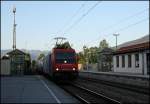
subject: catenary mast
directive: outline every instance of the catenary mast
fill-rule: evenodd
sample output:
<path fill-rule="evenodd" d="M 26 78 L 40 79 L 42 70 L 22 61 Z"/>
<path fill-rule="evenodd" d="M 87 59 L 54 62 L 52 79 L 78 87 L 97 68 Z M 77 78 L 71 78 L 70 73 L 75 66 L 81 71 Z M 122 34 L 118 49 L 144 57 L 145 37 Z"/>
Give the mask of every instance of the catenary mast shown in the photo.
<path fill-rule="evenodd" d="M 13 31 L 13 50 L 17 49 L 16 48 L 16 25 L 18 24 L 15 23 L 15 19 L 16 7 L 14 6 L 13 8 L 14 18 Z"/>

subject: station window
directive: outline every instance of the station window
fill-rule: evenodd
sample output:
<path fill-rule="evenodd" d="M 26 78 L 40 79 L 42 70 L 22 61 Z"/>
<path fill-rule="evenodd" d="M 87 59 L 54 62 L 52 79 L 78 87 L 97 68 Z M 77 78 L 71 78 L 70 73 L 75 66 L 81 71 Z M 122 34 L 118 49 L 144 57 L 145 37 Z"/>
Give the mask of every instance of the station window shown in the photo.
<path fill-rule="evenodd" d="M 126 56 L 122 55 L 122 67 L 125 67 L 125 57 Z"/>
<path fill-rule="evenodd" d="M 135 67 L 139 67 L 139 54 L 135 54 Z"/>
<path fill-rule="evenodd" d="M 119 67 L 119 56 L 116 56 L 116 66 Z"/>
<path fill-rule="evenodd" d="M 128 67 L 131 67 L 131 55 L 128 55 Z"/>

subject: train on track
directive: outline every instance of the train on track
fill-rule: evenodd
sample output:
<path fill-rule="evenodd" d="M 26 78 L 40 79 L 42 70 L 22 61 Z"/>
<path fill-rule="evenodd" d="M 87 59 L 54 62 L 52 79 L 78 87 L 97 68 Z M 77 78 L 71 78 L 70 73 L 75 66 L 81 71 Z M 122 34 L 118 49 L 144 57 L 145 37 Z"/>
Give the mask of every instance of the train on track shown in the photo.
<path fill-rule="evenodd" d="M 38 71 L 48 75 L 55 79 L 62 79 L 66 78 L 71 79 L 76 79 L 78 76 L 78 69 L 77 56 L 75 50 L 69 46 L 69 48 L 67 45 L 61 44 L 61 45 L 57 43 L 55 47 L 53 48 L 51 52 L 46 55 L 43 59 L 38 61 Z"/>

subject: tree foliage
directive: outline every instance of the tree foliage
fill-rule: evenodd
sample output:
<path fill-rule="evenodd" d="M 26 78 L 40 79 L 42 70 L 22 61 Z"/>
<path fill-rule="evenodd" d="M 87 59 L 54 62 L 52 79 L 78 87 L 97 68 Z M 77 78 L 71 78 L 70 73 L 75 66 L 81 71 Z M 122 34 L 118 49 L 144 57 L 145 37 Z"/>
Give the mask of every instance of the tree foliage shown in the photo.
<path fill-rule="evenodd" d="M 36 60 L 32 60 L 32 69 L 34 70 L 36 68 L 36 64 L 37 64 Z"/>
<path fill-rule="evenodd" d="M 80 52 L 78 53 L 77 54 L 78 59 L 79 57 L 78 62 L 78 63 L 85 64 L 86 60 L 85 62 L 85 58 L 83 52 Z"/>
<path fill-rule="evenodd" d="M 105 39 L 102 39 L 104 40 L 100 41 L 99 47 L 100 51 L 103 49 L 107 47 L 109 47 L 109 45 Z"/>
<path fill-rule="evenodd" d="M 98 52 L 99 52 L 103 49 L 107 47 L 109 47 L 109 45 L 105 39 L 101 41 L 100 40 L 99 47 L 94 46 L 96 47 L 92 47 L 88 48 L 88 47 L 84 45 L 83 48 L 83 52 L 79 52 L 78 55 L 78 57 L 80 57 L 78 62 L 82 64 L 86 64 L 86 62 L 91 63 L 97 63 L 98 61 L 98 56 L 99 56 Z"/>
<path fill-rule="evenodd" d="M 38 57 L 37 59 L 39 60 L 45 57 L 45 54 L 41 53 Z"/>
<path fill-rule="evenodd" d="M 26 53 L 25 56 L 25 60 L 26 68 L 29 69 L 30 69 L 31 65 L 31 55 L 28 53 Z"/>

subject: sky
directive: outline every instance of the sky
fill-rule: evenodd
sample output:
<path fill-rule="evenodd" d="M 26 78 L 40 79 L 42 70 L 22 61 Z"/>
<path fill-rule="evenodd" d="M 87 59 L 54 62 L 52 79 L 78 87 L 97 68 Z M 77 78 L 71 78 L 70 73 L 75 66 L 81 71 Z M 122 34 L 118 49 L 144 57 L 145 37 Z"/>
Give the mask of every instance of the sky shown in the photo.
<path fill-rule="evenodd" d="M 51 50 L 55 43 L 54 37 L 65 37 L 69 41 L 72 46 L 77 52 L 82 51 L 83 46 L 85 45 L 89 47 L 99 46 L 99 42 L 104 39 L 108 42 L 110 47 L 115 46 L 116 39 L 113 35 L 115 33 L 119 33 L 118 40 L 118 45 L 128 41 L 134 40 L 142 37 L 149 34 L 149 1 L 1 1 L 1 49 L 12 49 L 13 35 L 13 14 L 12 10 L 14 5 L 16 6 L 16 25 L 17 23 L 16 32 L 16 46 L 18 49 L 39 50 Z"/>

